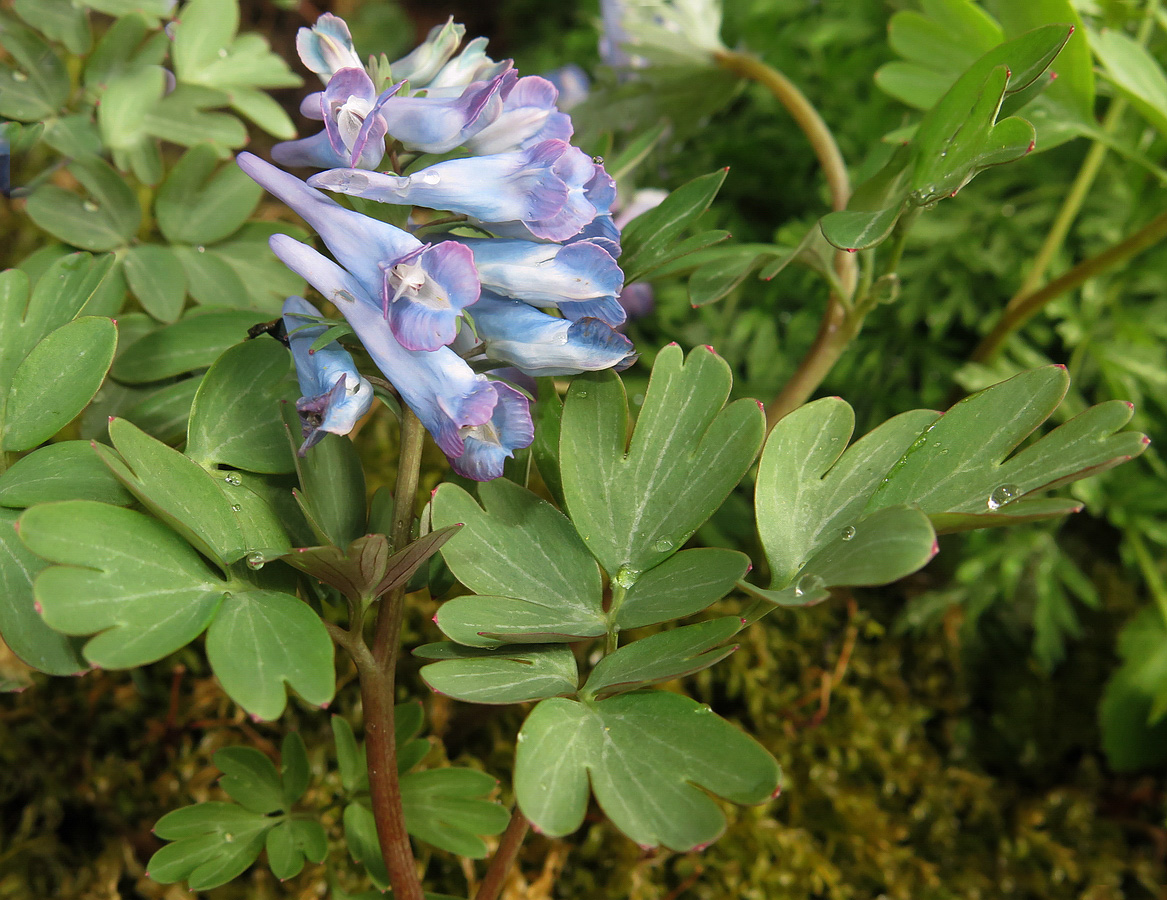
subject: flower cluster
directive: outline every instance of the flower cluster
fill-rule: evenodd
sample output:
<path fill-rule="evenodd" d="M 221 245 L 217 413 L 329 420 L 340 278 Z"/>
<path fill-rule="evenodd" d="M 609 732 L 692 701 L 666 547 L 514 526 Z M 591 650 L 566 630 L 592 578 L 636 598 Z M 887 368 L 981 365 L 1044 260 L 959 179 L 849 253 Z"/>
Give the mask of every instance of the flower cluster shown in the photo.
<path fill-rule="evenodd" d="M 534 438 L 527 394 L 489 373 L 494 365 L 512 367 L 527 376 L 562 375 L 628 366 L 637 358 L 629 341 L 616 331 L 627 315 L 620 304 L 619 231 L 612 219 L 615 184 L 600 164 L 570 144 L 572 120 L 556 107 L 557 89 L 546 78 L 517 76 L 511 60 L 496 62 L 486 56 L 486 39 L 472 40 L 458 53 L 465 29 L 451 21 L 432 30 L 423 44 L 395 63 L 373 59 L 362 67 L 343 19 L 325 13 L 312 29 L 301 29 L 296 46 L 305 65 L 320 76 L 326 87 L 303 101 L 302 111 L 325 126 L 313 136 L 275 146 L 272 157 L 281 165 L 325 168 L 306 182 L 245 152 L 237 162 L 252 178 L 302 216 L 317 231 L 332 258 L 286 235 L 274 235 L 270 243 L 277 256 L 338 308 L 376 365 L 429 430 L 458 473 L 481 481 L 500 476 L 506 458 Z M 346 433 L 367 406 L 365 384 L 339 347 L 309 354 L 306 349 L 321 332 L 309 305 L 295 297 L 285 309 L 297 367 L 305 397 L 300 404 L 307 446 L 324 431 Z M 437 217 L 412 210 L 406 230 L 349 208 L 319 190 L 442 213 Z"/>

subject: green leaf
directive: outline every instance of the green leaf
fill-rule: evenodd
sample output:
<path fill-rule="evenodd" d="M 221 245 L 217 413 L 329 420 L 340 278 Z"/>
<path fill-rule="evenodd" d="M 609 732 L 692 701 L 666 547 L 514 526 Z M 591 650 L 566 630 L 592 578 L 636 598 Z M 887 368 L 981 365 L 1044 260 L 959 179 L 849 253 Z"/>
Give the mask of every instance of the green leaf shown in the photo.
<path fill-rule="evenodd" d="M 225 691 L 253 716 L 269 721 L 280 717 L 286 704 L 284 683 L 296 690 L 305 701 L 316 706 L 330 702 L 335 692 L 333 643 L 321 619 L 308 605 L 291 595 L 272 591 L 253 590 L 228 594 L 207 632 L 207 657 Z"/>
<path fill-rule="evenodd" d="M 272 473 L 292 472 L 295 468 L 284 425 L 280 401 L 295 400 L 299 389 L 288 378 L 291 360 L 288 350 L 276 340 L 261 339 L 245 341 L 226 350 L 204 376 L 191 408 L 186 455 L 207 469 L 221 464 L 253 472 Z"/>
<path fill-rule="evenodd" d="M 1005 36 L 1011 38 L 1043 25 L 1064 23 L 1073 26 L 1073 33 L 1056 59 L 1057 79 L 1048 88 L 1048 100 L 1069 111 L 1074 119 L 1085 122 L 1094 122 L 1095 80 L 1092 55 L 1087 33 L 1073 0 L 1030 0 L 1025 3 L 998 5 L 997 14 L 1005 30 Z M 1049 146 L 1046 132 L 1038 128 L 1042 146 Z"/>
<path fill-rule="evenodd" d="M 764 416 L 756 401 L 742 399 L 722 408 L 730 394 L 730 367 L 710 348 L 694 350 L 685 362 L 681 349 L 673 343 L 658 353 L 632 440 L 626 446 L 627 411 L 622 385 L 613 373 L 592 373 L 574 379 L 564 406 L 560 450 L 565 499 L 571 519 L 588 548 L 613 578 L 623 570 L 626 586 L 679 549 L 725 499 L 755 459 L 764 435 Z"/>
<path fill-rule="evenodd" d="M 289 808 L 303 796 L 309 786 L 311 771 L 305 743 L 298 732 L 287 732 L 281 744 L 281 765 L 280 770 L 284 803 Z"/>
<path fill-rule="evenodd" d="M 938 413 L 920 409 L 892 418 L 849 447 L 855 420 L 851 406 L 839 398 L 823 398 L 799 408 L 774 425 L 760 459 L 755 494 L 755 504 L 759 534 L 769 562 L 773 589 L 782 589 L 794 583 L 808 561 L 821 550 L 841 538 L 847 528 L 857 528 L 867 502 L 885 476 L 924 430 L 937 420 Z M 909 574 L 904 571 L 890 580 Z M 933 544 L 929 536 L 925 548 Z"/>
<path fill-rule="evenodd" d="M 91 48 L 92 36 L 87 15 L 69 0 L 14 0 L 13 10 L 28 24 L 50 39 L 62 43 L 72 54 L 80 56 L 87 54 Z"/>
<path fill-rule="evenodd" d="M 123 417 L 157 439 L 170 444 L 178 443 L 185 436 L 191 404 L 202 378 L 195 376 L 155 389 L 138 389 L 143 397 L 123 412 Z"/>
<path fill-rule="evenodd" d="M 1118 771 L 1133 771 L 1161 764 L 1167 757 L 1167 654 L 1167 630 L 1160 609 L 1150 606 L 1143 608 L 1123 629 L 1118 638 L 1118 650 L 1122 662 L 1105 688 L 1099 711 L 1103 748 L 1110 765 Z"/>
<path fill-rule="evenodd" d="M 903 202 L 891 206 L 873 211 L 857 210 L 841 210 L 830 213 L 823 217 L 820 223 L 823 235 L 834 247 L 854 252 L 875 246 L 887 239 L 899 218 L 903 208 Z"/>
<path fill-rule="evenodd" d="M 638 280 L 669 259 L 672 246 L 684 230 L 695 222 L 709 207 L 725 179 L 729 169 L 722 169 L 690 181 L 671 193 L 661 204 L 639 216 L 624 228 L 621 238 L 622 247 L 621 262 L 627 284 Z"/>
<path fill-rule="evenodd" d="M 712 842 L 724 831 L 725 818 L 710 794 L 741 804 L 759 804 L 773 797 L 780 785 L 780 770 L 774 758 L 756 741 L 691 698 L 662 691 L 629 693 L 589 704 L 555 697 L 537 704 L 519 733 L 514 786 L 521 810 L 539 830 L 551 836 L 564 836 L 580 827 L 587 809 L 589 781 L 600 806 L 617 828 L 644 848 L 662 846 L 684 852 Z"/>
<path fill-rule="evenodd" d="M 289 879 L 300 873 L 306 860 L 319 864 L 327 856 L 328 848 L 327 835 L 322 825 L 316 821 L 300 819 L 286 819 L 267 832 L 266 845 L 269 865 L 273 874 L 282 881 Z"/>
<path fill-rule="evenodd" d="M 196 248 L 175 245 L 174 250 L 181 262 L 187 278 L 190 294 L 198 303 L 215 307 L 227 306 L 241 309 L 250 307 L 248 289 L 237 272 L 220 253 L 217 247 L 206 248 L 202 246 Z M 267 253 L 262 248 L 253 247 L 254 251 Z M 270 311 L 265 310 L 266 318 L 271 318 Z"/>
<path fill-rule="evenodd" d="M 749 559 L 744 553 L 720 548 L 696 548 L 679 552 L 644 574 L 629 588 L 621 605 L 615 612 L 615 623 L 619 629 L 625 630 L 677 619 L 700 612 L 727 594 L 749 569 Z"/>
<path fill-rule="evenodd" d="M 376 829 L 376 823 L 370 808 L 360 802 L 346 804 L 343 814 L 343 824 L 346 843 L 353 859 L 364 866 L 369 877 L 375 886 L 383 892 L 389 888 L 388 873 L 382 857 Z"/>
<path fill-rule="evenodd" d="M 164 96 L 167 85 L 167 71 L 157 66 L 131 68 L 108 80 L 102 93 L 97 110 L 97 119 L 102 140 L 106 146 L 114 150 L 128 150 L 150 138 L 145 129 L 146 116 L 149 110 Z"/>
<path fill-rule="evenodd" d="M 217 171 L 218 156 L 209 144 L 200 144 L 189 149 L 174 167 L 159 189 L 155 205 L 159 226 L 169 242 L 202 245 L 217 242 L 235 233 L 255 210 L 264 190 L 231 162 Z"/>
<path fill-rule="evenodd" d="M 580 693 L 583 699 L 601 698 L 686 676 L 710 667 L 735 652 L 739 645 L 726 643 L 741 630 L 745 620 L 730 616 L 665 631 L 633 642 L 606 656 L 598 662 Z"/>
<path fill-rule="evenodd" d="M 68 501 L 41 505 L 26 511 L 20 519 L 21 538 L 31 551 L 57 564 L 42 571 L 35 582 L 35 593 L 46 623 L 59 632 L 76 635 L 98 634 L 85 644 L 84 655 L 92 664 L 107 668 L 129 668 L 155 661 L 186 645 L 208 626 L 228 588 L 184 540 L 160 522 L 137 512 L 90 501 Z"/>
<path fill-rule="evenodd" d="M 88 200 L 53 184 L 44 184 L 30 195 L 27 202 L 27 213 L 38 226 L 64 242 L 92 251 L 112 250 L 129 243 L 141 224 L 141 210 L 133 191 L 110 165 L 97 157 L 88 157 L 72 163 L 67 169 L 88 192 Z"/>
<path fill-rule="evenodd" d="M 480 484 L 481 508 L 468 493 L 452 484 L 441 484 L 432 501 L 435 528 L 464 522 L 464 528 L 442 548 L 443 556 L 456 578 L 472 590 L 488 596 L 465 596 L 445 602 L 435 620 L 446 635 L 463 644 L 489 647 L 511 642 L 559 642 L 606 633 L 599 571 L 570 522 L 558 511 L 532 493 L 504 479 Z"/>
<path fill-rule="evenodd" d="M 174 841 L 155 853 L 147 865 L 148 877 L 160 883 L 171 883 L 185 879 L 192 891 L 208 890 L 226 883 L 240 875 L 257 859 L 265 844 L 265 835 L 279 820 L 246 810 L 231 803 L 207 802 L 179 809 L 165 815 L 155 824 L 154 833 L 162 839 Z"/>
<path fill-rule="evenodd" d="M 1107 76 L 1122 95 L 1163 135 L 1167 135 L 1167 76 L 1158 62 L 1144 46 L 1116 29 L 1106 29 L 1100 32 L 1090 32 L 1090 45 L 1103 67 Z"/>
<path fill-rule="evenodd" d="M 112 376 L 120 381 L 133 384 L 157 381 L 208 367 L 231 346 L 246 338 L 247 330 L 262 321 L 264 316 L 260 313 L 237 310 L 218 309 L 207 311 L 193 311 L 174 324 L 158 329 L 129 345 L 118 357 L 111 370 Z"/>
<path fill-rule="evenodd" d="M 191 0 L 182 6 L 173 29 L 173 48 L 172 53 L 177 77 L 184 82 L 197 82 L 201 70 L 219 58 L 220 51 L 225 49 L 235 37 L 239 24 L 239 8 L 237 0 Z"/>
<path fill-rule="evenodd" d="M 960 401 L 923 433 L 895 466 L 869 500 L 867 511 L 904 504 L 915 505 L 930 516 L 938 532 L 993 526 L 1052 517 L 1081 508 L 1075 503 L 1035 500 L 1032 495 L 1102 471 L 1143 453 L 1146 437 L 1134 432 L 1115 432 L 1129 421 L 1133 408 L 1123 401 L 1110 401 L 1090 408 L 1006 460 L 1009 453 L 1054 411 L 1068 387 L 1068 375 L 1063 367 L 1053 366 L 1026 372 Z"/>
<path fill-rule="evenodd" d="M 358 745 L 350 724 L 342 716 L 334 715 L 330 718 L 337 754 L 338 770 L 342 785 L 346 791 L 353 792 L 368 788 L 365 753 L 364 748 Z"/>
<path fill-rule="evenodd" d="M 69 77 L 64 64 L 50 46 L 36 33 L 9 20 L 0 31 L 0 44 L 16 64 L 16 68 L 0 64 L 0 116 L 21 121 L 37 122 L 53 118 L 68 99 L 70 88 Z"/>
<path fill-rule="evenodd" d="M 693 306 L 707 305 L 725 297 L 743 282 L 757 267 L 777 253 L 771 247 L 759 252 L 755 245 L 741 247 L 732 247 L 712 260 L 701 265 L 691 275 L 688 287 L 690 301 Z"/>
<path fill-rule="evenodd" d="M 233 236 L 231 240 L 217 244 L 206 253 L 220 263 L 225 264 L 236 276 L 235 281 L 242 285 L 248 302 L 237 304 L 271 312 L 273 316 L 280 314 L 283 302 L 288 296 L 304 294 L 305 282 L 283 264 L 269 249 L 268 240 L 273 233 L 302 234 L 306 240 L 307 234 L 287 223 L 265 222 L 251 222 L 241 227 Z"/>
<path fill-rule="evenodd" d="M 156 26 L 159 19 L 169 18 L 173 10 L 173 4 L 168 0 L 81 0 L 84 6 L 115 17 L 131 15 L 142 18 L 152 26 Z"/>
<path fill-rule="evenodd" d="M 564 506 L 559 461 L 560 431 L 563 405 L 555 386 L 554 378 L 548 376 L 537 378 L 539 402 L 534 405 L 533 412 L 535 435 L 531 448 L 533 458 L 539 474 L 551 495 L 560 507 Z"/>
<path fill-rule="evenodd" d="M 264 91 L 239 89 L 231 92 L 231 107 L 254 123 L 266 132 L 279 140 L 290 140 L 295 138 L 297 134 L 296 127 L 281 105 Z"/>
<path fill-rule="evenodd" d="M 87 316 L 76 319 L 60 327 L 38 343 L 18 366 L 12 377 L 3 411 L 3 432 L 0 448 L 7 450 L 27 450 L 46 440 L 74 419 L 93 398 L 109 370 L 117 344 L 117 330 L 111 319 Z"/>
<path fill-rule="evenodd" d="M 507 704 L 574 694 L 578 685 L 578 672 L 574 655 L 570 648 L 555 644 L 541 645 L 507 646 L 496 649 L 472 648 L 450 643 L 426 644 L 414 650 L 414 655 L 427 659 L 440 660 L 422 667 L 421 676 L 434 692 L 468 702 L 487 704 Z"/>
<path fill-rule="evenodd" d="M 248 747 L 228 747 L 216 751 L 212 758 L 213 763 L 223 774 L 219 781 L 219 786 L 245 809 L 260 814 L 268 814 L 285 809 L 281 780 L 273 762 L 261 751 Z"/>
<path fill-rule="evenodd" d="M 180 84 L 178 88 L 165 96 L 147 112 L 144 129 L 152 136 L 185 146 L 192 146 L 202 143 L 210 143 L 225 155 L 226 149 L 244 146 L 248 139 L 246 127 L 234 115 L 218 112 L 206 112 L 207 108 L 224 105 L 229 97 L 221 92 Z"/>
<path fill-rule="evenodd" d="M 87 664 L 80 654 L 76 641 L 48 627 L 36 610 L 33 585 L 36 576 L 49 565 L 27 549 L 18 536 L 16 528 L 18 512 L 0 507 L 0 636 L 12 652 L 25 663 L 41 671 L 55 675 L 71 675 L 86 670 Z"/>
<path fill-rule="evenodd" d="M 90 441 L 64 441 L 40 448 L 20 459 L 0 477 L 0 506 L 23 508 L 38 504 L 67 500 L 91 500 L 119 506 L 128 506 L 134 502 L 133 496 L 126 491 L 101 461 Z"/>
<path fill-rule="evenodd" d="M 186 292 L 186 280 L 181 261 L 169 247 L 153 244 L 143 244 L 130 248 L 125 258 L 125 273 L 130 287 L 146 312 L 159 321 L 169 323 L 176 321 L 182 313 Z"/>
<path fill-rule="evenodd" d="M 478 835 L 500 834 L 506 827 L 510 818 L 507 810 L 497 803 L 483 799 L 495 790 L 498 781 L 486 773 L 466 768 L 440 768 L 404 774 L 400 780 L 402 804 L 408 832 L 416 838 L 437 847 L 467 858 L 480 859 L 487 855 L 487 847 Z"/>

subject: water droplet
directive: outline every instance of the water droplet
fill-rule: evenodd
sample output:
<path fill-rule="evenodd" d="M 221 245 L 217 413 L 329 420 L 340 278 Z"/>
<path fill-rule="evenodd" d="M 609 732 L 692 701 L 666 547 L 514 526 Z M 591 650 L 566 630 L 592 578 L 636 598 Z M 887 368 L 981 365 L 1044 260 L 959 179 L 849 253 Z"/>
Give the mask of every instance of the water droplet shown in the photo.
<path fill-rule="evenodd" d="M 799 579 L 794 588 L 794 597 L 801 597 L 818 592 L 825 588 L 825 582 L 821 576 L 815 575 L 806 575 Z"/>
<path fill-rule="evenodd" d="M 200 245 L 196 247 L 196 251 L 199 253 L 203 253 L 207 252 L 205 246 Z"/>
<path fill-rule="evenodd" d="M 231 833 L 224 833 L 224 843 L 233 843 L 235 839 L 234 835 Z"/>
<path fill-rule="evenodd" d="M 439 184 L 441 179 L 439 173 L 430 172 L 422 174 L 419 180 L 423 183 L 429 185 L 435 185 Z"/>
<path fill-rule="evenodd" d="M 242 509 L 241 505 L 236 504 L 231 506 L 232 511 L 236 512 L 240 512 Z"/>
<path fill-rule="evenodd" d="M 1020 488 L 1016 485 L 1012 484 L 1002 484 L 992 490 L 987 501 L 987 505 L 990 510 L 995 510 L 1017 498 L 1021 492 Z"/>
<path fill-rule="evenodd" d="M 83 204 L 83 208 L 89 212 L 97 212 L 99 209 L 99 205 L 90 200 L 86 200 Z"/>
<path fill-rule="evenodd" d="M 254 570 L 261 569 L 264 565 L 266 560 L 261 552 L 257 551 L 252 551 L 246 555 L 246 562 L 249 567 Z"/>
<path fill-rule="evenodd" d="M 653 548 L 656 552 L 660 552 L 662 553 L 667 552 L 673 549 L 674 545 L 672 541 L 668 539 L 663 538 L 653 543 Z"/>
<path fill-rule="evenodd" d="M 29 78 L 27 74 L 21 71 L 13 71 L 12 76 L 13 80 L 22 83 L 27 82 Z"/>
<path fill-rule="evenodd" d="M 632 587 L 641 574 L 639 570 L 634 569 L 627 566 L 622 566 L 613 578 L 613 583 L 623 589 L 626 590 Z"/>
<path fill-rule="evenodd" d="M 600 165 L 604 164 L 604 157 L 597 155 L 592 157 L 593 164 Z"/>
<path fill-rule="evenodd" d="M 231 472 L 224 477 L 224 481 L 229 484 L 235 486 L 241 485 L 241 480 L 238 474 Z"/>
<path fill-rule="evenodd" d="M 218 52 L 218 56 L 221 58 L 227 58 L 228 52 L 226 48 L 221 48 Z"/>
<path fill-rule="evenodd" d="M 585 391 L 579 391 L 577 395 L 578 397 L 582 398 L 586 398 L 587 396 L 587 392 Z"/>
<path fill-rule="evenodd" d="M 856 536 L 856 530 L 854 526 L 848 526 L 841 532 L 841 539 L 844 541 L 850 541 Z"/>

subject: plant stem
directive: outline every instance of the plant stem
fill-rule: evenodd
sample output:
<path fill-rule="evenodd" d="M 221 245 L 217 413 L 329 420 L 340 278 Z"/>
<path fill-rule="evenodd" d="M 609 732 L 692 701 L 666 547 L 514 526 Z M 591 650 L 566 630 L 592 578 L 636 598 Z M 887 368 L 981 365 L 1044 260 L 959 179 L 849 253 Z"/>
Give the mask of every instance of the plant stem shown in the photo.
<path fill-rule="evenodd" d="M 516 858 L 522 843 L 529 829 L 529 823 L 516 804 L 509 823 L 492 858 L 485 876 L 475 896 L 475 900 L 496 900 L 500 895 L 507 876 Z"/>
<path fill-rule="evenodd" d="M 857 322 L 838 298 L 832 295 L 813 344 L 800 362 L 795 372 L 772 403 L 767 406 L 767 431 L 773 428 L 776 423 L 806 402 L 818 387 L 858 332 L 861 321 Z"/>
<path fill-rule="evenodd" d="M 404 607 L 404 586 L 399 586 L 380 600 L 371 653 L 354 653 L 359 675 L 366 723 L 365 733 L 372 808 L 376 822 L 379 842 L 395 897 L 399 900 L 423 900 L 423 893 L 406 828 L 398 779 L 395 737 L 395 672 Z M 391 537 L 394 551 L 402 548 L 410 541 L 414 501 L 418 484 L 424 429 L 414 413 L 406 405 L 402 413 L 399 463 Z"/>
<path fill-rule="evenodd" d="M 1050 302 L 1062 294 L 1079 286 L 1089 279 L 1128 260 L 1167 237 L 1167 212 L 1161 214 L 1122 241 L 1103 252 L 1080 263 L 1039 290 L 1022 297 L 1006 311 L 995 327 L 981 342 L 970 358 L 976 362 L 988 362 L 993 359 L 1006 339 Z"/>

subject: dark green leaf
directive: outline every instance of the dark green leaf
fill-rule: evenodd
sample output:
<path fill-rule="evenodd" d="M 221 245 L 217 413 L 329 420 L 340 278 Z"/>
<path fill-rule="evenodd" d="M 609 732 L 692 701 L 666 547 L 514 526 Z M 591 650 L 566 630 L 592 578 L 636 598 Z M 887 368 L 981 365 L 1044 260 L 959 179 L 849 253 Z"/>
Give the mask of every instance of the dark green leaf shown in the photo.
<path fill-rule="evenodd" d="M 309 786 L 311 771 L 305 743 L 298 732 L 290 731 L 285 736 L 281 745 L 281 764 L 280 769 L 283 799 L 288 809 L 301 798 Z"/>
<path fill-rule="evenodd" d="M 249 713 L 263 720 L 277 719 L 286 705 L 284 683 L 295 689 L 306 702 L 318 706 L 329 702 L 334 695 L 335 683 L 333 643 L 319 616 L 306 604 L 292 595 L 271 591 L 254 590 L 228 594 L 207 632 L 207 657 L 225 691 Z"/>
<path fill-rule="evenodd" d="M 700 612 L 728 593 L 749 568 L 749 559 L 744 553 L 721 548 L 696 548 L 679 552 L 644 574 L 629 588 L 621 605 L 614 613 L 617 628 L 625 630 L 677 619 Z"/>
<path fill-rule="evenodd" d="M 62 43 L 72 54 L 80 56 L 87 54 L 90 49 L 92 37 L 87 14 L 68 0 L 14 0 L 13 9 L 25 22 L 52 40 Z"/>
<path fill-rule="evenodd" d="M 247 340 L 226 350 L 205 374 L 191 407 L 186 455 L 206 468 L 222 464 L 253 472 L 281 473 L 294 471 L 294 463 L 285 430 L 280 400 L 295 400 L 299 389 L 288 377 L 291 361 L 290 354 L 282 344 L 272 339 Z"/>
<path fill-rule="evenodd" d="M 1117 29 L 1107 29 L 1100 32 L 1090 32 L 1090 44 L 1112 83 L 1161 134 L 1167 135 L 1167 76 L 1153 55 L 1143 46 Z"/>
<path fill-rule="evenodd" d="M 902 203 L 874 211 L 852 210 L 843 210 L 830 213 L 823 217 L 820 223 L 823 235 L 831 244 L 840 249 L 851 251 L 863 250 L 877 245 L 887 239 L 898 220 L 903 207 Z"/>
<path fill-rule="evenodd" d="M 533 645 L 501 647 L 497 649 L 474 648 L 448 643 L 423 645 L 413 652 L 423 658 L 440 660 L 422 667 L 421 676 L 435 692 L 468 702 L 488 704 L 507 704 L 574 694 L 578 685 L 578 673 L 574 655 L 570 649 L 561 645 Z"/>
<path fill-rule="evenodd" d="M 101 461 L 89 441 L 65 441 L 42 447 L 20 459 L 0 477 L 0 506 L 22 508 L 44 503 L 66 500 L 91 500 L 125 507 L 134 502 L 133 496 L 126 491 Z"/>
<path fill-rule="evenodd" d="M 88 665 L 79 652 L 78 642 L 50 628 L 36 611 L 33 586 L 34 579 L 49 564 L 28 550 L 19 538 L 16 529 L 18 512 L 0 507 L 0 636 L 11 651 L 25 663 L 41 671 L 55 675 L 69 675 L 84 671 Z"/>
<path fill-rule="evenodd" d="M 34 32 L 13 22 L 6 22 L 0 32 L 0 45 L 9 53 L 17 68 L 0 65 L 0 116 L 28 122 L 44 121 L 56 115 L 68 98 L 70 86 L 68 73 L 61 60 L 47 43 Z"/>
<path fill-rule="evenodd" d="M 147 867 L 150 878 L 162 884 L 186 879 L 192 891 L 208 890 L 233 880 L 255 861 L 264 847 L 266 831 L 280 821 L 246 810 L 231 803 L 207 802 L 173 811 L 158 821 L 153 830 L 161 839 L 174 841 L 152 855 Z"/>
<path fill-rule="evenodd" d="M 330 718 L 337 754 L 338 769 L 342 785 L 346 791 L 353 792 L 368 788 L 365 751 L 363 747 L 358 745 L 350 724 L 341 716 L 335 715 Z"/>
<path fill-rule="evenodd" d="M 6 450 L 27 450 L 46 440 L 74 419 L 93 398 L 110 368 L 117 342 L 117 330 L 111 319 L 85 316 L 74 320 L 58 328 L 35 345 L 13 373 L 3 411 L 3 433 L 0 447 Z"/>
<path fill-rule="evenodd" d="M 367 511 L 364 470 L 354 445 L 347 437 L 328 434 L 303 457 L 296 458 L 302 492 L 296 496 L 319 540 L 344 549 L 366 532 Z M 292 404 L 287 404 L 284 411 L 286 425 L 293 429 L 298 445 L 301 432 L 297 414 Z"/>
<path fill-rule="evenodd" d="M 213 763 L 223 774 L 219 781 L 220 787 L 244 808 L 255 813 L 266 814 L 285 809 L 281 780 L 274 764 L 265 754 L 256 749 L 248 747 L 228 747 L 216 751 L 212 758 Z"/>
<path fill-rule="evenodd" d="M 436 621 L 445 634 L 460 643 L 487 647 L 510 642 L 559 642 L 605 633 L 600 574 L 583 541 L 561 513 L 529 491 L 502 479 L 481 484 L 478 491 L 485 508 L 479 506 L 469 494 L 451 483 L 440 486 L 432 502 L 434 526 L 441 527 L 464 522 L 464 528 L 442 548 L 443 557 L 456 577 L 473 591 L 501 596 L 469 596 L 452 599 L 441 606 Z"/>
<path fill-rule="evenodd" d="M 627 412 L 621 381 L 611 373 L 588 374 L 574 379 L 565 401 L 560 447 L 564 494 L 573 523 L 591 552 L 614 579 L 619 575 L 628 588 L 641 574 L 671 556 L 720 505 L 752 464 L 764 436 L 764 415 L 754 400 L 739 400 L 723 408 L 731 387 L 730 367 L 710 348 L 696 349 L 685 362 L 682 350 L 673 343 L 658 353 L 632 441 L 626 445 Z"/>
<path fill-rule="evenodd" d="M 746 620 L 735 617 L 724 617 L 658 633 L 631 643 L 606 656 L 596 665 L 580 693 L 583 699 L 601 698 L 686 676 L 709 667 L 726 658 L 736 650 L 739 645 L 728 643 L 741 629 Z"/>
<path fill-rule="evenodd" d="M 644 213 L 626 226 L 621 236 L 622 252 L 620 261 L 628 283 L 635 281 L 668 259 L 671 248 L 684 230 L 692 224 L 710 205 L 725 179 L 729 169 L 722 169 L 690 181 L 673 192 L 657 207 Z"/>
<path fill-rule="evenodd" d="M 522 810 L 536 827 L 550 836 L 566 835 L 581 826 L 587 809 L 589 781 L 601 808 L 622 832 L 645 848 L 661 845 L 685 852 L 715 840 L 725 828 L 725 818 L 709 793 L 740 804 L 762 804 L 777 792 L 781 775 L 775 759 L 756 741 L 690 698 L 662 691 L 628 693 L 590 704 L 555 697 L 538 704 L 522 726 L 516 758 L 515 791 Z"/>
<path fill-rule="evenodd" d="M 152 244 L 141 244 L 130 249 L 125 258 L 125 273 L 130 287 L 146 312 L 161 322 L 170 323 L 178 319 L 182 313 L 186 292 L 186 278 L 180 260 L 169 247 Z"/>
<path fill-rule="evenodd" d="M 1146 606 L 1123 628 L 1118 640 L 1118 649 L 1122 662 L 1105 688 L 1099 711 L 1103 748 L 1110 765 L 1118 771 L 1133 771 L 1161 764 L 1167 757 L 1167 669 L 1167 630 L 1160 610 L 1153 606 Z"/>
<path fill-rule="evenodd" d="M 203 312 L 193 312 L 172 325 L 158 329 L 130 345 L 118 357 L 111 371 L 114 378 L 132 384 L 157 381 L 210 366 L 225 350 L 244 339 L 249 328 L 263 321 L 264 316 L 260 313 L 221 309 Z"/>
<path fill-rule="evenodd" d="M 68 501 L 37 506 L 25 512 L 20 520 L 21 538 L 32 551 L 58 565 L 45 569 L 36 580 L 35 591 L 47 624 L 58 631 L 79 636 L 99 633 L 84 646 L 85 657 L 93 664 L 108 668 L 130 668 L 158 660 L 192 641 L 210 622 L 230 585 L 219 578 L 183 539 L 161 523 L 138 512 L 89 501 Z"/>
<path fill-rule="evenodd" d="M 401 778 L 401 798 L 408 832 L 416 838 L 460 856 L 476 859 L 484 858 L 488 850 L 479 835 L 493 835 L 504 831 L 509 820 L 509 813 L 497 803 L 483 799 L 497 788 L 497 781 L 487 773 L 465 768 L 440 768 L 404 774 Z"/>
<path fill-rule="evenodd" d="M 161 229 L 169 242 L 202 245 L 222 240 L 237 231 L 254 211 L 262 194 L 262 189 L 235 165 L 229 163 L 217 172 L 219 157 L 209 145 L 201 144 L 189 149 L 174 167 L 159 189 L 154 209 Z"/>

